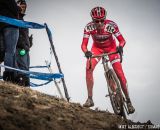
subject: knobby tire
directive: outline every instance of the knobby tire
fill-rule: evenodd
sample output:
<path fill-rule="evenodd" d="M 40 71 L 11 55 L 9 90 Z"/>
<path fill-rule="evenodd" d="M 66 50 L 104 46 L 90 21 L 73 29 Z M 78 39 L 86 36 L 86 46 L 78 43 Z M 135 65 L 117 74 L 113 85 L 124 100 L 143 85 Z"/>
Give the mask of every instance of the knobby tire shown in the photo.
<path fill-rule="evenodd" d="M 119 80 L 114 71 L 115 70 L 110 69 L 109 72 L 108 71 L 105 75 L 108 85 L 108 90 L 111 103 L 114 113 L 123 117 L 124 118 L 126 118 L 126 116 L 123 105 L 124 105 L 124 103 L 121 91 L 121 86 L 119 82 Z M 114 84 L 114 88 L 113 90 L 113 86 Z"/>

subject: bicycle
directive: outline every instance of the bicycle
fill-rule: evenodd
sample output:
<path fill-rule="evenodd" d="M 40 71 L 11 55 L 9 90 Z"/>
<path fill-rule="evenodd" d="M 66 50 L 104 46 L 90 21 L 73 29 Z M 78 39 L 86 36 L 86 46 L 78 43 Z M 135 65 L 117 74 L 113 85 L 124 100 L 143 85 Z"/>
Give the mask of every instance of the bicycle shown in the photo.
<path fill-rule="evenodd" d="M 104 70 L 105 77 L 107 82 L 108 90 L 108 95 L 105 96 L 108 97 L 109 95 L 111 103 L 114 113 L 123 117 L 124 118 L 126 118 L 126 114 L 127 112 L 127 116 L 129 114 L 128 107 L 127 109 L 126 99 L 122 90 L 121 87 L 119 80 L 117 76 L 112 67 L 109 66 L 109 57 L 107 56 L 114 54 L 119 53 L 117 52 L 113 52 L 109 53 L 105 53 L 98 55 L 94 55 L 89 59 L 90 61 L 90 68 L 91 66 L 91 58 L 97 58 L 101 57 L 102 58 L 102 62 Z M 120 55 L 120 63 L 122 60 L 122 55 Z M 125 112 L 126 109 L 126 113 Z"/>

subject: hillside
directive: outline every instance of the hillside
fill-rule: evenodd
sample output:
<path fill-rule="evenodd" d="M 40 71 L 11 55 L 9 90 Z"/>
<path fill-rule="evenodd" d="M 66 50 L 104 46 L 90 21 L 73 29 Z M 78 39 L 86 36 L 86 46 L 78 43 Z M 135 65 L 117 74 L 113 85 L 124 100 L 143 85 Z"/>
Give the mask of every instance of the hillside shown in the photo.
<path fill-rule="evenodd" d="M 136 124 L 130 121 L 124 120 L 120 117 L 110 113 L 103 111 L 93 110 L 86 108 L 82 107 L 80 104 L 67 102 L 64 100 L 38 92 L 29 88 L 26 88 L 7 83 L 0 81 L 0 130 L 109 130 L 118 129 L 118 126 L 122 124 Z"/>

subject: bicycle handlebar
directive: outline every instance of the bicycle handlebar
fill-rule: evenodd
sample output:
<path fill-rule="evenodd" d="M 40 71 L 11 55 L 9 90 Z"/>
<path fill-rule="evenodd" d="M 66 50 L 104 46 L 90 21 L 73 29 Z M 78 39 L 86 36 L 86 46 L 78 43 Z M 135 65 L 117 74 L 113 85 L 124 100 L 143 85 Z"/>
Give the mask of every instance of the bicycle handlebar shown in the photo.
<path fill-rule="evenodd" d="M 117 50 L 116 52 L 104 53 L 98 55 L 94 55 L 90 58 L 95 58 L 102 57 L 114 54 L 118 53 Z"/>
<path fill-rule="evenodd" d="M 107 56 L 118 53 L 120 54 L 120 59 L 120 63 L 122 63 L 122 55 L 123 57 L 122 53 L 119 53 L 117 50 L 116 52 L 104 53 L 97 55 L 93 55 L 90 59 L 89 57 L 90 63 L 90 67 L 89 67 L 90 69 L 92 65 L 91 62 L 91 58 L 95 58 Z"/>

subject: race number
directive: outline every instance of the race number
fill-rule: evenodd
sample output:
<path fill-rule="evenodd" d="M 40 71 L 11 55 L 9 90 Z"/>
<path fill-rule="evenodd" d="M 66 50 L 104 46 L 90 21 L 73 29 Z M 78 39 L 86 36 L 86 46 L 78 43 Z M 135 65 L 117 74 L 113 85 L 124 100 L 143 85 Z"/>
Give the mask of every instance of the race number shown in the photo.
<path fill-rule="evenodd" d="M 114 26 L 111 24 L 106 24 L 105 31 L 110 32 L 108 33 L 113 33 L 115 30 Z"/>
<path fill-rule="evenodd" d="M 85 27 L 87 28 L 85 28 L 87 32 L 90 32 L 96 29 L 95 25 L 94 24 L 90 24 Z"/>

